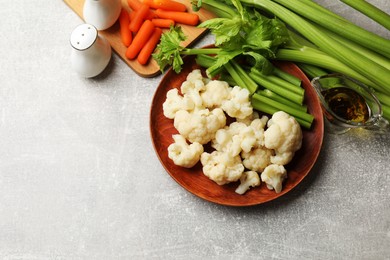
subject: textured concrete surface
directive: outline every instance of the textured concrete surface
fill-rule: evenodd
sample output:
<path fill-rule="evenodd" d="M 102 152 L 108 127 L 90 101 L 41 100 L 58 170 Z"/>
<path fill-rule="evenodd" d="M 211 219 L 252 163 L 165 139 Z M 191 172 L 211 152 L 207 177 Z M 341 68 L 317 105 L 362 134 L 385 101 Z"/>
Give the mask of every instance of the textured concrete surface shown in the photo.
<path fill-rule="evenodd" d="M 389 165 L 390 135 L 374 135 L 351 132 L 341 136 L 326 135 L 320 157 L 309 176 L 293 191 L 280 199 L 267 204 L 248 208 L 231 208 L 208 203 L 192 195 L 176 184 L 164 170 L 154 153 L 149 134 L 149 110 L 153 94 L 161 78 L 143 79 L 136 75 L 114 54 L 108 70 L 95 79 L 81 79 L 70 67 L 70 32 L 82 22 L 62 1 L 3 1 L 0 9 L 1 23 L 0 54 L 1 60 L 0 83 L 0 259 L 390 259 L 390 169 Z M 319 2 L 359 24 L 390 39 L 390 33 L 336 0 L 323 0 Z M 390 13 L 389 0 L 371 1 Z M 211 37 L 207 37 L 198 44 L 211 43 Z"/>

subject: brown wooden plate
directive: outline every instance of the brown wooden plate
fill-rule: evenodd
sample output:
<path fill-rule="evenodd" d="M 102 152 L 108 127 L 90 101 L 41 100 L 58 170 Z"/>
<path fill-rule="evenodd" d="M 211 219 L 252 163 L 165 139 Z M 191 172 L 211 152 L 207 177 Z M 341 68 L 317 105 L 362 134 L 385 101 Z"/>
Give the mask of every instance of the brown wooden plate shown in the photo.
<path fill-rule="evenodd" d="M 319 100 L 307 77 L 294 63 L 282 62 L 275 63 L 278 67 L 287 72 L 300 78 L 305 89 L 305 103 L 308 107 L 308 111 L 315 117 L 311 130 L 303 130 L 303 141 L 301 149 L 296 153 L 291 163 L 286 166 L 288 177 L 285 181 L 281 193 L 276 193 L 266 187 L 265 183 L 261 183 L 259 187 L 252 188 L 243 195 L 235 194 L 235 190 L 239 182 L 221 186 L 218 185 L 203 174 L 200 162 L 191 169 L 176 166 L 168 156 L 167 148 L 173 142 L 172 135 L 178 133 L 173 124 L 173 120 L 166 118 L 163 114 L 163 104 L 166 98 L 166 94 L 171 88 L 176 88 L 180 89 L 181 84 L 185 81 L 187 76 L 192 70 L 200 68 L 196 63 L 193 57 L 186 57 L 184 60 L 184 66 L 181 74 L 176 74 L 171 68 L 163 78 L 156 91 L 152 102 L 150 114 L 150 128 L 152 141 L 157 155 L 163 166 L 173 179 L 188 191 L 201 198 L 214 203 L 231 206 L 249 206 L 256 205 L 270 201 L 282 196 L 291 190 L 301 182 L 311 170 L 317 159 L 322 146 L 324 131 L 323 116 Z"/>

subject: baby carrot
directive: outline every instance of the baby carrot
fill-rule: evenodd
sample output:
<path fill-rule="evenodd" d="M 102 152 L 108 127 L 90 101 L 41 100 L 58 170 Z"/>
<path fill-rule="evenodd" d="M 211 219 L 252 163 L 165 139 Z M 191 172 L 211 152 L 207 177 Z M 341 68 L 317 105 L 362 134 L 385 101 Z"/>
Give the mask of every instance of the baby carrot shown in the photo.
<path fill-rule="evenodd" d="M 146 64 L 157 45 L 159 41 L 162 34 L 162 29 L 156 27 L 153 33 L 149 39 L 146 43 L 141 50 L 138 55 L 137 60 L 141 65 L 145 65 Z"/>
<path fill-rule="evenodd" d="M 131 44 L 127 49 L 126 54 L 125 54 L 128 59 L 134 59 L 138 54 L 142 48 L 146 43 L 152 34 L 154 30 L 155 26 L 153 24 L 150 20 L 145 20 L 142 25 L 138 32 L 135 36 Z"/>
<path fill-rule="evenodd" d="M 187 8 L 186 7 L 185 5 L 179 2 L 171 0 L 143 0 L 143 3 L 148 5 L 152 8 L 157 9 L 161 9 L 170 11 L 174 11 L 185 12 Z"/>
<path fill-rule="evenodd" d="M 160 18 L 156 18 L 151 20 L 152 22 L 155 26 L 155 27 L 164 28 L 170 28 L 171 24 L 173 26 L 175 25 L 175 21 L 171 19 L 164 19 Z"/>
<path fill-rule="evenodd" d="M 131 11 L 137 11 L 141 8 L 142 4 L 140 1 L 136 0 L 127 0 L 128 2 L 129 7 L 133 10 Z M 152 10 L 150 10 L 149 9 L 148 14 L 146 19 L 151 19 L 156 17 L 156 16 Z"/>
<path fill-rule="evenodd" d="M 154 11 L 155 10 L 152 10 L 150 9 L 146 18 L 146 19 L 150 20 L 157 17 Z"/>
<path fill-rule="evenodd" d="M 129 29 L 133 32 L 137 32 L 140 28 L 147 16 L 149 11 L 150 10 L 148 5 L 142 4 L 142 5 L 139 10 L 135 11 L 135 14 L 133 18 L 130 22 Z"/>
<path fill-rule="evenodd" d="M 155 13 L 156 13 L 157 17 L 165 19 L 171 19 L 178 23 L 180 23 L 188 25 L 192 25 L 194 26 L 198 24 L 199 22 L 199 17 L 197 14 L 193 13 L 184 12 L 168 11 L 160 9 L 157 9 Z"/>
<path fill-rule="evenodd" d="M 121 39 L 123 44 L 127 47 L 131 44 L 132 38 L 132 34 L 129 29 L 129 25 L 130 21 L 128 12 L 126 10 L 122 8 L 119 18 L 120 30 Z"/>
<path fill-rule="evenodd" d="M 139 10 L 142 4 L 140 1 L 136 0 L 127 0 L 128 6 L 134 11 L 135 11 Z"/>
<path fill-rule="evenodd" d="M 136 11 L 130 11 L 129 14 L 129 21 L 131 22 L 134 18 L 136 14 Z M 130 26 L 130 23 L 129 24 Z"/>

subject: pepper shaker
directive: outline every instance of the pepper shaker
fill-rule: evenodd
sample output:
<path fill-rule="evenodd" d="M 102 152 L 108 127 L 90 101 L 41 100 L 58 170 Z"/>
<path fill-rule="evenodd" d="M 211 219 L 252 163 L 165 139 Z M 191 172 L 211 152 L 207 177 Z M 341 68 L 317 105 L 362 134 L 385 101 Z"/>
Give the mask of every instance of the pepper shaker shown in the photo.
<path fill-rule="evenodd" d="M 71 35 L 70 43 L 72 47 L 71 58 L 72 68 L 82 76 L 88 78 L 94 77 L 101 73 L 106 67 L 110 61 L 112 52 L 111 47 L 108 41 L 103 37 L 99 35 L 97 29 L 93 25 L 89 24 L 81 24 L 74 29 Z"/>
<path fill-rule="evenodd" d="M 116 22 L 119 17 L 121 11 L 122 5 L 121 0 L 85 0 L 83 8 L 83 17 L 85 22 L 93 25 L 99 30 L 104 30 L 112 26 Z"/>

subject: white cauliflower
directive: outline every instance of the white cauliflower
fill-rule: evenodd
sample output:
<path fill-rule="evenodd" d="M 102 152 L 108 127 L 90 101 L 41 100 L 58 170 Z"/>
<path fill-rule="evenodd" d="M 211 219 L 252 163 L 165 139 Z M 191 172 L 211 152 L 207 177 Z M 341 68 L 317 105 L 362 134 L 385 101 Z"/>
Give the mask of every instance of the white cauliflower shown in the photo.
<path fill-rule="evenodd" d="M 219 185 L 227 184 L 231 182 L 235 182 L 239 180 L 241 176 L 244 171 L 244 167 L 241 162 L 241 157 L 237 156 L 233 157 L 226 153 L 217 151 L 213 151 L 212 153 L 203 152 L 200 159 L 203 167 L 203 172 L 207 177 L 215 182 Z"/>
<path fill-rule="evenodd" d="M 217 150 L 217 151 L 226 152 L 230 155 L 233 156 L 239 155 L 242 149 L 241 147 L 242 139 L 241 135 L 240 134 L 246 127 L 246 125 L 242 123 L 236 122 L 232 122 L 229 126 L 225 126 L 224 128 L 217 131 L 215 137 L 212 141 L 211 146 Z"/>
<path fill-rule="evenodd" d="M 264 133 L 264 139 L 265 145 L 268 149 L 272 149 L 275 151 L 275 155 L 271 157 L 271 162 L 274 164 L 285 165 L 289 163 L 292 159 L 296 151 L 300 149 L 302 144 L 302 137 L 303 137 L 301 128 L 299 124 L 295 119 L 295 118 L 286 113 L 282 111 L 280 111 L 273 114 L 272 118 L 268 122 L 268 129 Z"/>
<path fill-rule="evenodd" d="M 273 189 L 274 189 L 276 193 L 280 193 L 282 189 L 282 185 L 283 181 L 287 178 L 287 172 L 283 165 L 272 164 L 268 166 L 267 166 L 261 174 L 261 180 L 266 183 L 268 189 L 272 190 Z"/>
<path fill-rule="evenodd" d="M 230 94 L 228 99 L 222 102 L 221 108 L 231 117 L 241 119 L 243 119 L 249 116 L 253 113 L 253 110 L 250 99 L 250 93 L 247 89 L 239 87 L 240 86 L 236 86 L 231 89 Z"/>
<path fill-rule="evenodd" d="M 177 134 L 172 136 L 174 141 L 168 148 L 168 157 L 174 161 L 175 165 L 181 166 L 186 168 L 190 168 L 194 166 L 200 159 L 201 154 L 205 151 L 202 145 L 196 142 L 192 143 L 193 144 L 188 144 L 186 140 L 183 136 Z"/>
<path fill-rule="evenodd" d="M 246 152 L 250 152 L 254 148 L 263 145 L 264 141 L 264 128 L 266 124 L 266 121 L 262 119 L 255 119 L 248 127 L 245 123 L 239 122 L 233 122 L 228 126 L 223 129 L 218 130 L 216 134 L 214 139 L 212 139 L 212 147 L 219 151 L 227 152 L 232 156 L 236 156 L 242 151 Z"/>
<path fill-rule="evenodd" d="M 224 127 L 226 128 L 220 129 L 216 132 L 215 136 L 211 141 L 211 146 L 218 151 L 227 153 L 231 156 L 233 157 L 239 155 L 242 149 L 241 148 L 241 141 L 238 135 L 233 135 L 230 130 L 229 132 L 229 127 Z"/>
<path fill-rule="evenodd" d="M 263 118 L 258 119 L 254 119 L 249 126 L 248 126 L 240 132 L 241 139 L 242 139 L 241 143 L 241 147 L 244 152 L 249 152 L 254 148 L 259 147 L 264 145 L 264 129 L 268 120 L 269 119 L 265 116 L 261 117 Z"/>
<path fill-rule="evenodd" d="M 205 89 L 201 94 L 201 96 L 203 101 L 203 105 L 208 108 L 220 107 L 223 101 L 224 102 L 230 95 L 230 89 L 231 89 L 227 82 L 224 81 L 212 80 L 205 85 Z"/>
<path fill-rule="evenodd" d="M 206 84 L 209 80 L 208 78 L 204 77 L 203 76 L 201 72 L 201 70 L 197 69 L 196 69 L 192 71 L 187 75 L 186 81 L 194 82 L 198 80 L 204 81 L 203 82 L 203 84 Z"/>
<path fill-rule="evenodd" d="M 239 122 L 247 124 L 245 125 L 250 125 L 253 120 L 256 119 L 260 118 L 259 114 L 258 112 L 254 110 L 250 115 L 246 117 L 241 119 L 242 118 L 237 118 L 236 121 Z"/>
<path fill-rule="evenodd" d="M 239 135 L 246 127 L 247 126 L 243 123 L 237 122 L 232 122 L 228 127 L 230 132 L 231 132 L 232 135 Z"/>
<path fill-rule="evenodd" d="M 218 130 L 226 125 L 226 117 L 221 108 L 216 108 L 211 111 L 207 109 L 200 110 L 196 110 L 189 112 L 185 110 L 181 110 L 176 113 L 174 120 L 174 126 L 178 131 L 182 135 L 189 141 L 192 143 L 197 142 L 201 144 L 205 144 L 209 142 L 214 138 L 215 134 Z"/>
<path fill-rule="evenodd" d="M 196 108 L 204 108 L 202 98 L 200 94 L 201 91 L 205 90 L 205 85 L 203 80 L 201 79 L 191 79 L 193 80 L 188 80 L 182 83 L 181 88 L 181 93 L 186 97 L 190 99 L 194 104 Z"/>
<path fill-rule="evenodd" d="M 175 116 L 177 111 L 181 110 L 185 110 L 190 111 L 194 109 L 195 105 L 193 101 L 190 98 L 179 95 L 178 90 L 179 89 L 172 89 L 167 92 L 165 103 L 164 101 L 163 106 L 163 110 L 164 116 L 170 119 L 174 119 Z"/>
<path fill-rule="evenodd" d="M 245 193 L 246 191 L 250 189 L 250 187 L 255 187 L 260 185 L 261 184 L 259 176 L 257 172 L 253 171 L 245 171 L 240 178 L 240 185 L 236 188 L 235 192 L 241 195 Z"/>
<path fill-rule="evenodd" d="M 258 172 L 262 172 L 267 166 L 271 164 L 271 157 L 273 154 L 273 150 L 268 149 L 264 146 L 260 146 L 260 147 L 255 148 L 248 152 L 243 152 L 242 151 L 241 156 L 243 160 L 243 164 L 247 169 Z"/>
<path fill-rule="evenodd" d="M 253 110 L 250 99 L 250 94 L 248 90 L 237 86 L 231 88 L 227 82 L 204 78 L 200 70 L 193 70 L 182 84 L 179 90 L 175 88 L 168 91 L 163 107 L 163 113 L 168 118 L 173 119 L 174 126 L 180 134 L 173 135 L 174 142 L 168 148 L 168 156 L 175 164 L 183 167 L 190 168 L 200 161 L 202 165 L 204 174 L 219 185 L 223 185 L 241 180 L 235 192 L 242 195 L 251 187 L 259 186 L 262 179 L 269 189 L 274 189 L 276 193 L 281 192 L 284 179 L 288 177 L 284 165 L 288 164 L 292 159 L 296 151 L 302 147 L 302 131 L 297 121 L 286 113 L 281 111 L 275 113 L 270 120 L 267 116 L 260 117 L 258 113 Z M 210 153 L 204 152 L 203 144 L 209 144 L 216 150 Z M 236 120 L 227 126 L 227 115 Z"/>

